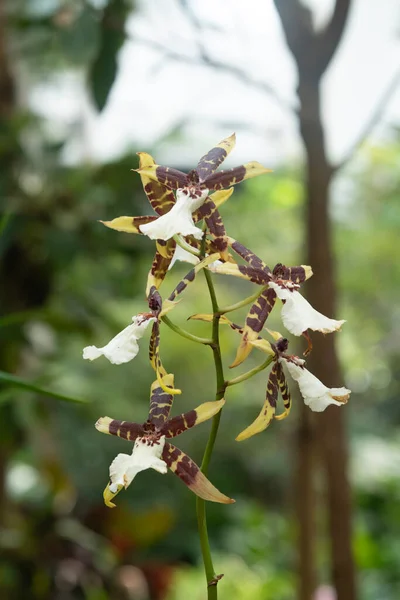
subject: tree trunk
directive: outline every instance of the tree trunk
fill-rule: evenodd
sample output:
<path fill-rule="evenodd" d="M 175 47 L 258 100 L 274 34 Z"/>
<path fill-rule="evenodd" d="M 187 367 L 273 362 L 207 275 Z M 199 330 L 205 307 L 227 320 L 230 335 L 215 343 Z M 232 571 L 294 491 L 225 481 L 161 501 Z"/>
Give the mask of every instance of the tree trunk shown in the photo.
<path fill-rule="evenodd" d="M 335 313 L 335 279 L 328 205 L 329 201 L 329 188 L 333 171 L 326 158 L 324 137 L 320 112 L 320 99 L 319 86 L 304 84 L 301 79 L 298 92 L 301 105 L 300 114 L 300 129 L 306 150 L 307 160 L 306 188 L 307 198 L 307 262 L 312 266 L 315 276 L 310 279 L 307 285 L 307 294 L 312 305 L 318 310 L 329 317 L 333 317 Z M 345 415 L 344 409 L 340 407 L 329 407 L 324 413 L 314 415 L 315 432 L 325 474 L 332 561 L 332 578 L 337 592 L 338 600 L 355 600 L 356 596 L 354 564 L 351 547 L 351 497 L 347 474 L 348 460 L 347 441 L 344 421 Z M 313 336 L 314 349 L 307 361 L 311 371 L 329 387 L 339 387 L 343 379 L 335 348 L 335 333 L 326 336 L 318 335 Z"/>

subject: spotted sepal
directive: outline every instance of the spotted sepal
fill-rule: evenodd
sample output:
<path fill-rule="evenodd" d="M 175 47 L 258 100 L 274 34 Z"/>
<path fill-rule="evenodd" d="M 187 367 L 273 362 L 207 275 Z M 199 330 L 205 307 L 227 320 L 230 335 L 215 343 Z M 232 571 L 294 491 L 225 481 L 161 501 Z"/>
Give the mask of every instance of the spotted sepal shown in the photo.
<path fill-rule="evenodd" d="M 232 250 L 242 258 L 252 267 L 257 269 L 264 270 L 268 273 L 270 273 L 269 267 L 255 254 L 252 251 L 236 240 L 228 236 L 228 243 Z"/>
<path fill-rule="evenodd" d="M 142 425 L 136 423 L 125 421 L 112 419 L 109 417 L 103 417 L 98 419 L 95 426 L 97 430 L 103 433 L 120 437 L 129 441 L 133 441 L 144 434 L 144 429 Z"/>
<path fill-rule="evenodd" d="M 146 289 L 146 296 L 149 297 L 150 290 L 153 286 L 157 289 L 159 288 L 164 280 L 175 251 L 176 243 L 173 239 L 169 239 L 163 248 L 163 252 L 168 256 L 163 255 L 157 250 L 155 254 L 151 268 L 148 275 Z M 158 240 L 157 242 L 157 248 L 158 246 Z"/>
<path fill-rule="evenodd" d="M 197 425 L 209 419 L 219 412 L 225 403 L 224 398 L 222 400 L 204 403 L 192 410 L 177 416 L 167 421 L 162 429 L 162 434 L 169 438 L 175 437 L 196 425 Z"/>
<path fill-rule="evenodd" d="M 167 422 L 172 404 L 173 400 L 173 396 L 160 386 L 160 385 L 157 379 L 151 386 L 150 395 L 150 407 L 148 420 L 158 428 L 161 428 Z M 174 388 L 174 378 L 173 374 L 167 374 L 163 376 L 164 386 Z"/>
<path fill-rule="evenodd" d="M 184 291 L 189 284 L 193 282 L 198 272 L 219 258 L 219 254 L 215 253 L 207 257 L 201 261 L 193 268 L 189 271 L 186 275 L 178 284 L 172 292 L 168 298 L 168 301 L 173 302 L 179 294 L 180 294 Z"/>
<path fill-rule="evenodd" d="M 266 285 L 271 279 L 270 275 L 261 269 L 245 265 L 239 265 L 235 263 L 227 262 L 223 264 L 214 265 L 210 268 L 213 272 L 221 274 L 230 275 L 241 278 L 260 285 Z"/>
<path fill-rule="evenodd" d="M 160 184 L 170 190 L 176 190 L 179 188 L 184 188 L 190 186 L 190 181 L 187 175 L 181 171 L 168 167 L 158 165 L 154 163 L 153 164 L 149 164 L 136 170 L 139 174 L 141 178 L 145 177 Z"/>
<path fill-rule="evenodd" d="M 149 359 L 152 366 L 156 373 L 157 379 L 160 386 L 166 393 L 174 395 L 181 394 L 181 390 L 169 386 L 165 381 L 165 377 L 167 373 L 162 363 L 160 356 L 160 331 L 159 322 L 156 320 L 153 324 L 149 347 Z"/>
<path fill-rule="evenodd" d="M 204 219 L 211 234 L 214 238 L 214 244 L 224 261 L 228 259 L 228 251 L 227 253 L 228 244 L 226 232 L 221 216 L 216 206 L 209 196 L 198 210 L 199 220 Z"/>
<path fill-rule="evenodd" d="M 266 321 L 276 302 L 276 295 L 273 289 L 268 288 L 260 294 L 248 312 L 243 330 L 241 342 L 239 346 L 235 360 L 230 366 L 233 368 L 241 364 L 247 357 L 250 353 L 253 347 L 252 342 L 258 339 L 260 333 Z"/>
<path fill-rule="evenodd" d="M 144 190 L 151 205 L 154 211 L 160 216 L 170 211 L 175 202 L 175 197 L 173 191 L 158 181 L 151 178 L 146 174 L 146 169 L 151 169 L 157 165 L 150 154 L 143 152 L 138 152 L 139 160 L 139 172 Z"/>
<path fill-rule="evenodd" d="M 284 408 L 284 412 L 278 415 L 275 415 L 275 419 L 280 420 L 284 419 L 289 415 L 291 408 L 291 396 L 283 370 L 281 365 L 278 361 L 277 366 L 278 366 L 277 373 L 277 379 L 280 392 L 283 400 Z"/>
<path fill-rule="evenodd" d="M 223 162 L 234 147 L 236 142 L 236 137 L 234 133 L 232 135 L 224 139 L 201 158 L 196 168 L 199 178 L 199 182 L 202 183 L 206 181 L 217 169 L 222 162 Z"/>
<path fill-rule="evenodd" d="M 255 177 L 266 173 L 271 172 L 256 161 L 252 161 L 243 165 L 230 169 L 220 171 L 207 178 L 206 183 L 208 190 L 219 190 L 227 188 L 237 184 L 247 179 Z"/>
<path fill-rule="evenodd" d="M 138 216 L 134 217 L 126 216 L 118 217 L 110 221 L 99 221 L 104 225 L 109 228 L 114 230 L 128 233 L 141 234 L 140 225 L 144 225 L 152 222 L 156 220 L 157 216 L 152 215 L 150 216 Z"/>
<path fill-rule="evenodd" d="M 236 441 L 242 441 L 249 438 L 258 433 L 266 429 L 273 419 L 275 415 L 276 407 L 278 396 L 278 376 L 277 372 L 279 367 L 278 363 L 275 363 L 271 370 L 267 384 L 266 399 L 260 413 L 253 423 L 243 431 L 236 437 Z"/>
<path fill-rule="evenodd" d="M 235 502 L 234 500 L 221 493 L 205 476 L 193 460 L 182 451 L 166 441 L 162 455 L 162 458 L 170 469 L 187 485 L 189 489 L 202 499 L 225 504 L 230 504 Z"/>
<path fill-rule="evenodd" d="M 287 267 L 279 262 L 274 268 L 272 273 L 275 281 L 279 284 L 279 280 L 286 282 L 290 282 L 298 285 L 310 278 L 313 274 L 311 267 L 306 265 L 303 265 L 291 267 Z"/>

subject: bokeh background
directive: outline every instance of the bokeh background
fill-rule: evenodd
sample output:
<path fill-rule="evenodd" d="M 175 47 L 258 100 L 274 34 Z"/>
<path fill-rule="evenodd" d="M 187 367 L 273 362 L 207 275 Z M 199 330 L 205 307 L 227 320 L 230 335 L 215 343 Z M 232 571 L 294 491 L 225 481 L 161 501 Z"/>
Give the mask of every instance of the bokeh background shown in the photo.
<path fill-rule="evenodd" d="M 123 441 L 99 435 L 92 425 L 102 415 L 139 421 L 147 418 L 148 388 L 153 379 L 145 347 L 133 363 L 115 367 L 103 359 L 89 364 L 81 360 L 84 345 L 103 345 L 144 307 L 145 284 L 154 248 L 149 239 L 107 230 L 97 220 L 149 212 L 136 169 L 138 150 L 151 152 L 160 163 L 188 170 L 214 144 L 236 130 L 238 147 L 225 163 L 230 166 L 257 159 L 275 172 L 240 185 L 222 211 L 227 231 L 270 263 L 299 264 L 311 259 L 315 276 L 304 289 L 317 307 L 348 321 L 334 341 L 321 342 L 310 362 L 327 384 L 352 388 L 350 404 L 311 418 L 296 395 L 291 417 L 240 445 L 233 438 L 257 416 L 265 394 L 266 373 L 230 389 L 210 473 L 213 483 L 238 501 L 232 506 L 208 505 L 209 527 L 217 572 L 226 574 L 218 586 L 221 600 L 394 600 L 400 597 L 400 457 L 399 193 L 400 177 L 399 5 L 395 0 L 286 0 L 213 1 L 165 0 L 0 0 L 0 310 L 0 597 L 5 599 L 106 600 L 200 600 L 206 596 L 196 527 L 195 498 L 176 477 L 143 472 L 111 511 L 102 504 L 111 458 L 127 449 Z M 163 359 L 185 393 L 175 401 L 179 412 L 213 398 L 215 385 L 210 351 L 162 330 Z M 200 276 L 172 317 L 182 325 L 190 314 L 210 310 L 204 282 Z M 209 431 L 208 422 L 182 437 L 181 447 L 199 463 Z M 221 305 L 253 293 L 250 284 L 223 278 L 217 281 Z M 238 340 L 232 331 L 222 331 L 226 366 L 232 361 Z M 168 293 L 188 268 L 178 263 L 160 290 Z M 206 336 L 207 324 L 184 324 L 195 333 Z M 282 330 L 279 315 L 272 314 L 269 327 Z M 253 353 L 243 371 L 263 358 Z M 291 340 L 293 351 L 303 352 L 297 340 Z M 243 321 L 245 309 L 234 320 Z"/>

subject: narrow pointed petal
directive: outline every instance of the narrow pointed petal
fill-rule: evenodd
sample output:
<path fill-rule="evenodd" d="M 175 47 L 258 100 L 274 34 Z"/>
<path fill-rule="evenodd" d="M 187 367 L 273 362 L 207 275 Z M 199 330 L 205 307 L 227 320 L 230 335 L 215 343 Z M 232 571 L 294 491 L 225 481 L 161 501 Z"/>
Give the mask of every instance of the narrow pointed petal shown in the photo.
<path fill-rule="evenodd" d="M 176 245 L 175 241 L 172 239 L 167 241 L 167 245 L 164 249 L 165 254 L 170 254 L 166 257 L 164 256 L 157 250 L 153 260 L 151 270 L 149 271 L 146 288 L 146 294 L 147 298 L 153 285 L 157 290 L 160 287 L 170 267 L 174 254 Z"/>
<path fill-rule="evenodd" d="M 259 339 L 251 341 L 250 344 L 254 347 L 269 355 L 274 356 L 276 354 L 271 345 L 268 341 L 262 338 L 259 338 Z"/>
<path fill-rule="evenodd" d="M 269 426 L 275 415 L 278 393 L 277 364 L 276 362 L 273 366 L 268 380 L 266 394 L 266 399 L 260 413 L 253 423 L 243 431 L 236 437 L 236 441 L 242 441 L 251 437 L 254 435 L 263 431 Z"/>
<path fill-rule="evenodd" d="M 252 251 L 236 240 L 228 236 L 228 243 L 231 248 L 252 267 L 257 269 L 264 270 L 268 273 L 272 273 L 269 268 L 257 255 L 255 255 Z"/>
<path fill-rule="evenodd" d="M 193 460 L 183 452 L 171 444 L 166 441 L 162 455 L 162 458 L 170 469 L 188 486 L 190 490 L 200 497 L 205 500 L 226 504 L 234 503 L 235 501 L 221 493 L 205 476 Z"/>
<path fill-rule="evenodd" d="M 190 320 L 197 320 L 207 322 L 212 322 L 214 315 L 212 314 L 207 314 L 200 313 L 192 315 L 187 319 Z M 219 323 L 222 324 L 226 324 L 231 325 L 231 321 L 224 315 L 219 316 Z"/>
<path fill-rule="evenodd" d="M 176 245 L 176 243 L 174 239 L 170 239 L 168 240 L 156 240 L 156 248 L 157 250 L 163 258 L 165 258 L 169 259 L 173 256 Z"/>
<path fill-rule="evenodd" d="M 160 329 L 158 321 L 154 321 L 153 325 L 150 339 L 149 350 L 149 357 L 150 363 L 156 373 L 160 373 L 160 377 L 164 377 L 167 373 L 163 366 L 159 355 L 160 333 Z"/>
<path fill-rule="evenodd" d="M 218 190 L 211 194 L 210 197 L 216 206 L 218 208 L 230 198 L 234 191 L 234 187 L 233 187 L 223 190 Z"/>
<path fill-rule="evenodd" d="M 219 190 L 227 188 L 237 184 L 247 179 L 271 172 L 271 170 L 267 169 L 256 161 L 253 161 L 240 166 L 230 169 L 220 171 L 207 178 L 206 182 L 205 182 L 209 190 Z"/>
<path fill-rule="evenodd" d="M 280 280 L 283 282 L 291 282 L 295 284 L 300 284 L 309 279 L 313 275 L 312 268 L 306 265 L 302 265 L 293 267 L 287 267 L 279 262 L 273 269 L 273 275 L 275 280 Z"/>
<path fill-rule="evenodd" d="M 175 202 L 175 197 L 173 191 L 158 181 L 151 178 L 145 174 L 145 170 L 157 166 L 151 155 L 144 152 L 138 152 L 139 157 L 139 172 L 144 190 L 153 209 L 158 215 L 162 215 L 170 211 Z"/>
<path fill-rule="evenodd" d="M 174 302 L 177 296 L 181 294 L 191 282 L 193 282 L 195 278 L 197 273 L 202 269 L 206 267 L 218 259 L 219 255 L 217 254 L 212 254 L 204 259 L 200 262 L 192 269 L 188 272 L 186 276 L 181 280 L 173 291 L 168 298 L 168 301 Z"/>
<path fill-rule="evenodd" d="M 155 164 L 149 164 L 136 170 L 142 178 L 145 177 L 157 182 L 171 190 L 175 190 L 186 187 L 191 184 L 186 174 L 178 170 L 168 167 L 162 166 Z"/>
<path fill-rule="evenodd" d="M 214 243 L 224 261 L 228 259 L 228 251 L 227 253 L 228 244 L 226 232 L 221 216 L 216 206 L 209 196 L 197 211 L 197 218 L 204 219 L 211 234 L 214 238 Z"/>
<path fill-rule="evenodd" d="M 287 330 L 294 335 L 299 336 L 308 329 L 325 333 L 329 333 L 340 329 L 345 320 L 338 321 L 327 317 L 315 310 L 299 292 L 286 289 L 271 281 L 269 285 L 276 293 L 276 294 L 284 303 L 281 313 L 282 321 Z"/>
<path fill-rule="evenodd" d="M 206 199 L 209 190 L 204 190 L 195 196 L 192 195 L 185 190 L 178 189 L 176 196 L 176 202 L 170 211 L 157 219 L 151 223 L 140 226 L 140 231 L 151 239 L 162 240 L 167 240 L 178 234 L 185 235 L 192 235 L 198 239 L 202 238 L 202 231 L 195 226 L 193 220 L 192 213 L 200 207 Z"/>
<path fill-rule="evenodd" d="M 159 384 L 158 380 L 155 380 L 151 386 L 150 406 L 149 413 L 149 421 L 159 428 L 160 428 L 165 424 L 168 419 L 173 400 L 173 395 L 166 392 Z M 163 376 L 163 381 L 165 386 L 173 388 L 174 386 L 174 378 L 173 374 L 167 374 Z"/>
<path fill-rule="evenodd" d="M 136 438 L 143 435 L 143 426 L 139 424 L 131 422 L 112 419 L 109 417 L 103 417 L 98 419 L 95 425 L 97 430 L 103 433 L 120 437 L 129 441 L 135 441 Z"/>
<path fill-rule="evenodd" d="M 236 140 L 235 134 L 232 135 L 224 139 L 201 158 L 196 168 L 199 178 L 200 183 L 204 182 L 207 178 L 213 174 L 235 146 Z"/>
<path fill-rule="evenodd" d="M 346 404 L 352 392 L 346 388 L 327 388 L 321 381 L 305 368 L 295 364 L 289 360 L 281 359 L 288 369 L 290 374 L 298 384 L 305 403 L 308 406 L 315 412 L 322 412 L 331 404 L 339 406 Z"/>
<path fill-rule="evenodd" d="M 275 415 L 275 419 L 282 420 L 288 416 L 290 412 L 291 408 L 291 396 L 283 370 L 281 365 L 278 361 L 277 366 L 277 379 L 280 392 L 283 400 L 284 406 L 284 412 L 278 415 Z"/>
<path fill-rule="evenodd" d="M 266 285 L 270 280 L 270 275 L 261 269 L 252 267 L 251 266 L 241 265 L 229 262 L 224 262 L 226 263 L 213 265 L 209 267 L 209 270 L 215 273 L 229 275 L 241 278 L 250 281 L 259 285 Z"/>
<path fill-rule="evenodd" d="M 192 410 L 172 418 L 166 422 L 162 430 L 162 435 L 164 435 L 168 438 L 176 437 L 185 431 L 209 419 L 219 412 L 225 403 L 224 398 L 222 400 L 204 403 Z"/>
<path fill-rule="evenodd" d="M 275 304 L 276 296 L 275 291 L 269 288 L 262 292 L 252 306 L 246 318 L 242 339 L 234 362 L 231 366 L 232 368 L 237 366 L 243 362 L 250 353 L 253 347 L 251 343 L 259 337 L 259 334 Z"/>
<path fill-rule="evenodd" d="M 99 221 L 108 228 L 123 232 L 138 234 L 143 234 L 139 228 L 141 225 L 145 225 L 153 222 L 157 220 L 157 216 L 138 216 L 134 217 L 128 216 L 124 216 L 116 218 L 110 221 Z"/>

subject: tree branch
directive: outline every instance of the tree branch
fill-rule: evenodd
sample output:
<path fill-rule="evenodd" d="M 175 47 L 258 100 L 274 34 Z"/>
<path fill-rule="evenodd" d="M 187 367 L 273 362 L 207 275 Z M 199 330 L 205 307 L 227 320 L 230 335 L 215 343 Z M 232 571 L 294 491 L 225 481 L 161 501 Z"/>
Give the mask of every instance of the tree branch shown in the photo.
<path fill-rule="evenodd" d="M 207 54 L 202 52 L 200 57 L 193 57 L 182 54 L 163 45 L 155 40 L 144 38 L 129 36 L 130 40 L 148 47 L 163 54 L 164 58 L 177 61 L 196 66 L 204 66 L 233 75 L 237 79 L 243 83 L 251 86 L 269 95 L 282 107 L 289 112 L 293 113 L 297 113 L 298 109 L 293 105 L 276 93 L 272 86 L 267 83 L 251 78 L 245 71 L 234 66 L 212 58 Z"/>
<path fill-rule="evenodd" d="M 318 62 L 321 75 L 325 72 L 340 42 L 347 22 L 351 1 L 352 0 L 336 0 L 332 16 L 326 27 L 320 32 L 316 33 L 317 53 Z"/>
<path fill-rule="evenodd" d="M 367 122 L 356 140 L 340 162 L 332 167 L 335 173 L 349 162 L 368 137 L 374 128 L 379 122 L 382 116 L 383 112 L 400 82 L 400 68 L 399 68 L 392 79 L 389 85 L 383 94 L 378 103 L 370 118 Z"/>

